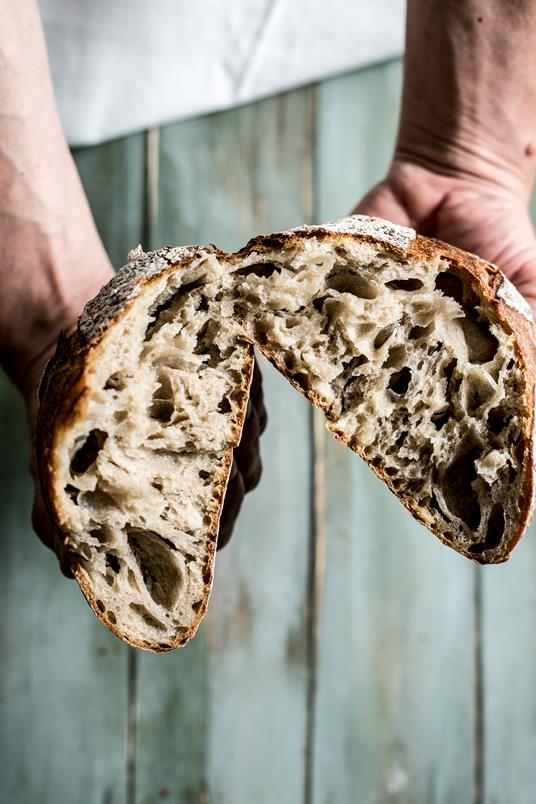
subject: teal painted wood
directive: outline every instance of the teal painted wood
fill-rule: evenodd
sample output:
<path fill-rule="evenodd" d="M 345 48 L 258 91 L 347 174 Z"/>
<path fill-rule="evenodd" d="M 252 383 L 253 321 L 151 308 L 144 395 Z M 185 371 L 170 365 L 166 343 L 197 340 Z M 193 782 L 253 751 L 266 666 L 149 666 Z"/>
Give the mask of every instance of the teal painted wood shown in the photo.
<path fill-rule="evenodd" d="M 137 245 L 145 236 L 147 227 L 147 212 L 145 200 L 146 180 L 145 160 L 146 134 L 137 134 L 129 137 L 112 141 L 96 147 L 80 148 L 74 152 L 76 164 L 90 202 L 99 233 L 105 245 L 113 265 L 116 269 L 126 263 L 128 251 Z"/>
<path fill-rule="evenodd" d="M 383 803 L 432 804 L 472 801 L 474 769 L 474 696 L 475 680 L 473 618 L 474 573 L 472 565 L 444 547 L 405 513 L 396 500 L 353 453 L 326 435 L 325 448 L 326 495 L 325 572 L 318 653 L 313 801 L 317 804 Z M 400 82 L 400 66 L 395 62 L 322 84 L 318 92 L 317 218 L 330 220 L 346 213 L 387 169 L 394 141 Z"/>
<path fill-rule="evenodd" d="M 482 747 L 483 761 L 483 779 L 482 800 L 488 804 L 533 804 L 535 797 L 536 702 L 536 529 L 533 524 L 507 564 L 481 570 L 482 587 L 483 719 Z"/>
<path fill-rule="evenodd" d="M 533 804 L 536 796 L 536 779 L 534 760 L 536 753 L 536 528 L 534 522 L 508 563 L 503 566 L 480 569 L 482 589 L 481 598 L 483 683 L 482 688 L 483 718 L 482 749 L 483 761 L 483 781 L 482 800 L 490 804 Z M 533 221 L 536 221 L 536 193 L 531 204 Z"/>
<path fill-rule="evenodd" d="M 310 414 L 307 403 L 268 367 L 264 366 L 265 390 L 271 420 L 263 441 L 264 476 L 260 488 L 247 498 L 233 540 L 217 557 L 215 586 L 205 623 L 191 645 L 168 656 L 139 655 L 139 714 L 137 748 L 136 802 L 150 804 L 166 796 L 174 802 L 232 802 L 236 804 L 295 804 L 303 799 L 306 718 L 308 626 L 307 607 L 308 555 L 310 532 Z M 312 95 L 308 89 L 244 108 L 165 128 L 160 134 L 158 204 L 159 214 L 151 245 L 211 241 L 224 248 L 236 248 L 262 229 L 276 229 L 301 222 L 310 216 Z"/>
<path fill-rule="evenodd" d="M 13 388 L 2 378 L 0 389 L 0 437 L 2 445 L 0 480 L 2 487 L 0 561 L 2 673 L 0 677 L 0 753 L 2 760 L 0 800 L 14 804 L 118 804 L 124 801 L 125 773 L 124 753 L 126 697 L 126 649 L 97 622 L 74 583 L 62 577 L 54 556 L 39 543 L 30 526 L 32 490 L 29 474 L 29 448 L 22 406 Z"/>
<path fill-rule="evenodd" d="M 54 556 L 40 544 L 30 527 L 32 488 L 29 472 L 29 448 L 22 404 L 5 379 L 0 377 L 0 441 L 2 448 L 0 471 L 2 498 L 0 509 L 0 561 L 2 673 L 0 677 L 0 754 L 2 758 L 0 800 L 16 804 L 122 804 L 126 797 L 126 741 L 128 694 L 128 649 L 101 626 L 91 612 L 74 582 L 63 579 Z M 105 242 L 117 262 L 141 236 L 143 169 L 143 138 L 130 138 L 75 154 Z"/>

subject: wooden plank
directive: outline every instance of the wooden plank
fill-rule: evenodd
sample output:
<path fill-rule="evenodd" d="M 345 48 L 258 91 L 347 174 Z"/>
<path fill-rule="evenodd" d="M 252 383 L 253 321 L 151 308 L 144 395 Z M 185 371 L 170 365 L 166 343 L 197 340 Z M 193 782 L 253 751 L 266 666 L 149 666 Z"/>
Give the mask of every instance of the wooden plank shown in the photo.
<path fill-rule="evenodd" d="M 0 526 L 0 561 L 2 674 L 0 678 L 0 753 L 3 759 L 0 786 L 0 800 L 16 804 L 120 804 L 125 801 L 125 756 L 128 650 L 95 619 L 74 582 L 62 578 L 55 557 L 39 543 L 30 526 L 32 485 L 29 474 L 29 449 L 22 403 L 4 378 L 0 378 L 0 440 L 2 444 Z M 77 158 L 108 248 L 117 257 L 141 237 L 133 222 L 140 219 L 142 196 L 131 191 L 143 176 L 142 152 L 138 137 L 77 153 Z"/>
<path fill-rule="evenodd" d="M 144 239 L 146 230 L 145 179 L 145 152 L 146 134 L 139 134 L 109 142 L 97 147 L 78 148 L 74 153 L 76 164 L 89 199 L 98 230 L 110 256 L 112 263 L 116 269 L 125 264 L 127 260 L 128 251 L 137 245 L 139 241 Z"/>
<path fill-rule="evenodd" d="M 191 645 L 167 657 L 141 656 L 139 672 L 139 710 L 136 801 L 149 804 L 167 796 L 176 802 L 232 802 L 236 804 L 295 804 L 303 798 L 303 759 L 305 736 L 307 674 L 307 593 L 310 492 L 309 406 L 277 375 L 265 366 L 265 390 L 271 420 L 263 441 L 264 476 L 260 488 L 247 498 L 231 544 L 217 556 L 215 588 L 205 623 Z M 161 132 L 159 217 L 153 243 L 214 242 L 224 248 L 235 248 L 260 230 L 296 224 L 309 216 L 311 192 L 310 122 L 312 111 L 312 94 L 307 90 L 233 111 L 168 127 Z"/>
<path fill-rule="evenodd" d="M 482 688 L 484 733 L 483 738 L 482 800 L 494 804 L 533 804 L 535 797 L 534 757 L 536 750 L 536 632 L 534 626 L 534 616 L 536 608 L 536 527 L 534 521 L 507 565 L 481 569 L 482 641 L 482 658 L 484 671 Z M 532 219 L 536 222 L 536 193 L 531 204 Z"/>
<path fill-rule="evenodd" d="M 442 546 L 406 513 L 395 499 L 351 451 L 326 436 L 326 560 L 318 653 L 313 801 L 319 804 L 337 804 L 341 802 L 422 802 L 428 804 L 471 801 L 474 772 L 474 689 L 475 683 L 473 618 L 474 572 L 471 564 Z M 347 213 L 358 200 L 386 172 L 395 138 L 401 66 L 393 62 L 322 84 L 318 93 L 317 218 L 332 219 Z"/>

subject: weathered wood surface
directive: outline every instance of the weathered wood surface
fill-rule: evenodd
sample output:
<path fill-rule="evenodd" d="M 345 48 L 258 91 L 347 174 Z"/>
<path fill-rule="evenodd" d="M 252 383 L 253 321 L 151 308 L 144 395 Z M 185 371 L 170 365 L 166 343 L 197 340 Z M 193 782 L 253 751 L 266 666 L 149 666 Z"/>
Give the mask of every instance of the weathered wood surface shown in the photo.
<path fill-rule="evenodd" d="M 536 747 L 536 643 L 534 638 L 536 543 L 531 531 L 508 565 L 479 571 L 435 541 L 407 515 L 356 457 L 314 425 L 307 404 L 267 366 L 264 385 L 272 421 L 262 443 L 265 471 L 261 487 L 247 499 L 232 543 L 218 556 L 215 587 L 208 616 L 197 637 L 185 650 L 159 657 L 134 652 L 112 637 L 93 617 L 75 586 L 60 577 L 55 560 L 35 539 L 29 525 L 31 489 L 22 405 L 3 379 L 0 385 L 0 529 L 1 638 L 0 800 L 16 804 L 128 804 L 228 802 L 232 804 L 448 804 L 531 804 L 535 801 L 533 759 Z M 242 108 L 77 152 L 76 158 L 98 225 L 115 265 L 121 265 L 132 246 L 211 241 L 230 250 L 260 231 L 343 215 L 385 170 L 394 141 L 401 69 L 395 62 Z"/>
<path fill-rule="evenodd" d="M 32 488 L 29 472 L 29 453 L 23 409 L 19 398 L 2 376 L 0 392 L 0 487 L 2 491 L 0 509 L 1 676 L 0 749 L 3 770 L 0 776 L 0 800 L 12 804 L 123 804 L 126 793 L 126 768 L 125 757 L 128 687 L 128 649 L 94 619 L 77 586 L 61 577 L 55 557 L 39 543 L 30 528 Z M 135 137 L 77 153 L 87 192 L 111 253 L 116 258 L 142 236 L 136 221 L 142 221 L 143 137 Z M 138 192 L 131 192 L 137 182 Z"/>
<path fill-rule="evenodd" d="M 246 802 L 293 804 L 303 799 L 307 676 L 307 594 L 310 529 L 310 484 L 309 405 L 264 363 L 265 395 L 271 418 L 263 443 L 264 476 L 260 488 L 246 499 L 238 527 L 229 546 L 217 556 L 215 585 L 207 619 L 191 648 L 165 657 L 139 655 L 139 716 L 137 748 L 136 800 L 147 804 L 158 801 L 162 790 L 177 801 Z M 305 91 L 193 122 L 182 123 L 161 130 L 158 157 L 159 216 L 152 244 L 213 241 L 223 248 L 235 249 L 260 230 L 291 226 L 311 216 L 311 91 Z"/>
<path fill-rule="evenodd" d="M 314 751 L 314 804 L 404 802 L 433 804 L 471 801 L 474 769 L 474 705 L 473 566 L 436 542 L 401 509 L 398 502 L 355 455 L 327 435 L 325 442 L 326 479 L 325 578 L 321 612 Z M 395 136 L 400 78 L 398 63 L 324 83 L 318 93 L 317 158 L 318 218 L 332 219 L 345 214 L 387 169 Z"/>

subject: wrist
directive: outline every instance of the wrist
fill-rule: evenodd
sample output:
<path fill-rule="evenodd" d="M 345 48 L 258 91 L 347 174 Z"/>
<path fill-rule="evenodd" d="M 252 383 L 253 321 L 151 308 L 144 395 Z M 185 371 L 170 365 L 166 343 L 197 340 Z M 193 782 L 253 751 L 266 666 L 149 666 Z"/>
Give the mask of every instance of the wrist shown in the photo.
<path fill-rule="evenodd" d="M 84 306 L 114 274 L 101 242 L 97 239 L 89 248 L 68 249 L 55 243 L 42 243 L 39 248 L 24 253 L 25 264 L 22 275 L 35 277 L 26 293 L 20 292 L 15 295 L 15 307 L 5 316 L 0 329 L 0 361 L 3 368 L 27 400 L 33 395 L 46 362 L 53 352 L 60 331 L 70 332 L 75 326 Z M 10 269 L 3 263 L 2 270 Z"/>
<path fill-rule="evenodd" d="M 442 126 L 428 120 L 410 119 L 403 114 L 395 151 L 394 160 L 418 165 L 435 174 L 480 183 L 483 187 L 498 188 L 527 202 L 530 198 L 536 175 L 536 142 L 534 146 L 528 137 L 524 140 L 517 132 L 501 131 L 496 124 L 493 132 L 486 131 L 484 126 L 458 119 L 449 126 Z"/>

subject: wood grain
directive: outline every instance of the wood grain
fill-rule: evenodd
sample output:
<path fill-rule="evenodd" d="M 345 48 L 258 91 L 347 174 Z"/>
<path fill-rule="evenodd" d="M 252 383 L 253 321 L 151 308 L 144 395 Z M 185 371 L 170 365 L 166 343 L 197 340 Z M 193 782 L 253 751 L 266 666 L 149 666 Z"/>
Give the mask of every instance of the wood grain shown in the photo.
<path fill-rule="evenodd" d="M 535 799 L 534 757 L 536 753 L 536 633 L 535 625 L 536 607 L 536 526 L 534 521 L 508 563 L 500 567 L 480 568 L 481 592 L 482 649 L 483 681 L 482 685 L 483 723 L 481 752 L 483 757 L 481 801 L 491 804 L 532 804 Z M 531 204 L 532 218 L 536 223 L 536 193 Z"/>
<path fill-rule="evenodd" d="M 307 405 L 274 371 L 263 365 L 270 423 L 262 442 L 264 474 L 260 487 L 247 498 L 231 543 L 217 556 L 215 584 L 207 618 L 195 640 L 183 650 L 166 657 L 139 656 L 139 707 L 136 802 L 152 804 L 166 796 L 175 802 L 296 803 L 303 799 L 306 716 L 308 617 L 307 596 L 311 493 L 310 412 Z M 311 91 L 305 90 L 240 109 L 165 128 L 160 131 L 158 201 L 151 206 L 159 210 L 151 244 L 213 242 L 226 249 L 236 248 L 259 231 L 297 224 L 311 216 Z"/>
<path fill-rule="evenodd" d="M 442 546 L 402 510 L 398 502 L 355 455 L 332 439 L 326 438 L 326 567 L 318 655 L 313 800 L 316 804 L 347 802 L 425 802 L 429 804 L 471 801 L 473 789 L 474 688 L 475 684 L 473 622 L 473 566 Z M 331 219 L 344 215 L 387 169 L 395 137 L 400 79 L 400 64 L 392 63 L 322 84 L 318 94 L 317 153 L 317 218 Z"/>
<path fill-rule="evenodd" d="M 0 800 L 16 804 L 120 804 L 125 801 L 126 778 L 125 753 L 128 686 L 127 669 L 128 649 L 96 621 L 75 583 L 62 577 L 54 555 L 42 546 L 30 528 L 30 514 L 33 489 L 29 471 L 29 446 L 22 402 L 4 379 L 0 377 L 0 442 L 3 448 L 0 469 L 2 500 L 0 511 L 0 560 L 2 673 L 1 677 L 0 750 L 2 761 Z M 135 137 L 79 152 L 75 156 L 108 250 L 120 261 L 129 247 L 141 237 L 143 163 L 139 163 L 141 138 Z"/>

